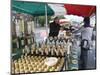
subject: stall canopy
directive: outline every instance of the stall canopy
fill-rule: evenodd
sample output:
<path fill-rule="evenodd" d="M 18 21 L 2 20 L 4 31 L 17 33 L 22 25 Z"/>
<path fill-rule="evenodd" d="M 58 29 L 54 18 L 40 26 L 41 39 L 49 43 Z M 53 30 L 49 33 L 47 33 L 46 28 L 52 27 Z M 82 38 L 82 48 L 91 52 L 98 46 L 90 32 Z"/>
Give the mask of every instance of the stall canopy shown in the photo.
<path fill-rule="evenodd" d="M 13 0 L 12 3 L 12 10 L 22 13 L 25 13 L 30 14 L 34 16 L 41 16 L 45 15 L 45 11 L 46 13 L 45 8 L 47 11 L 47 15 L 51 15 L 49 16 L 54 15 L 65 15 L 67 13 L 65 7 L 64 9 L 64 5 L 62 4 L 51 4 L 43 3 L 35 2 L 31 2 L 19 1 Z"/>
<path fill-rule="evenodd" d="M 96 12 L 96 6 L 84 5 L 80 5 L 68 4 L 64 4 L 65 9 L 66 7 L 67 13 L 67 14 L 78 15 L 79 16 L 88 17 L 92 15 L 92 14 Z"/>
<path fill-rule="evenodd" d="M 30 14 L 36 16 L 45 15 L 45 4 L 47 8 L 47 15 L 53 15 L 54 13 L 52 9 L 45 3 L 34 3 L 30 2 L 18 1 L 13 1 L 12 4 L 12 10 L 19 12 L 24 13 Z"/>

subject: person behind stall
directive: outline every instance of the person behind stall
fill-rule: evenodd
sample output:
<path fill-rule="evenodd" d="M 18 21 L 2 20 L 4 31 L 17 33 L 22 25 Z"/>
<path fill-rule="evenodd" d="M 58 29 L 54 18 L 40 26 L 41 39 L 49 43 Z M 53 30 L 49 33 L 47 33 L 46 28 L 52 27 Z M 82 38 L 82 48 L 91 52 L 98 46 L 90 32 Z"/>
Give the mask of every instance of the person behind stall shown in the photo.
<path fill-rule="evenodd" d="M 49 25 L 50 31 L 49 36 L 55 37 L 56 35 L 57 37 L 60 29 L 59 18 L 57 17 L 55 17 L 53 22 L 49 24 L 51 25 Z"/>
<path fill-rule="evenodd" d="M 84 25 L 78 30 L 73 32 L 74 34 L 79 33 L 81 33 L 81 52 L 79 64 L 79 69 L 82 70 L 86 70 L 87 68 L 87 62 L 88 58 L 87 60 L 88 56 L 88 52 L 90 47 L 92 35 L 93 28 L 90 26 L 90 18 L 89 17 L 85 17 L 84 20 Z"/>

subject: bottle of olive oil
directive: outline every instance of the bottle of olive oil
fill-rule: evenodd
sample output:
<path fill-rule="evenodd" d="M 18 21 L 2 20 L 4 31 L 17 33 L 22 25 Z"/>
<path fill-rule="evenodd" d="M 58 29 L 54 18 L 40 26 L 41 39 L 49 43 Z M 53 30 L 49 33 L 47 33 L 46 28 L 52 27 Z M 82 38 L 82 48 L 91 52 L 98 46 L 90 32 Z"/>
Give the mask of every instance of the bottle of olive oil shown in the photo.
<path fill-rule="evenodd" d="M 51 52 L 52 57 L 54 54 L 54 49 L 52 47 Z"/>
<path fill-rule="evenodd" d="M 57 49 L 54 50 L 57 57 L 59 54 Z"/>
<path fill-rule="evenodd" d="M 35 48 L 36 50 L 35 45 L 34 43 L 31 47 L 31 54 L 34 54 L 35 52 Z"/>
<path fill-rule="evenodd" d="M 39 54 L 38 47 L 36 50 L 36 54 Z"/>
<path fill-rule="evenodd" d="M 48 48 L 45 48 L 45 54 L 48 55 Z"/>
<path fill-rule="evenodd" d="M 27 40 L 29 46 L 30 44 L 31 46 L 31 38 L 29 36 Z"/>
<path fill-rule="evenodd" d="M 32 45 L 34 43 L 34 39 L 35 35 L 33 31 L 31 37 L 31 39 Z"/>
<path fill-rule="evenodd" d="M 24 34 L 23 32 L 22 35 L 20 39 L 21 41 L 21 47 L 23 48 L 25 45 Z"/>
<path fill-rule="evenodd" d="M 26 53 L 29 54 L 30 52 L 29 48 L 26 44 L 25 49 Z"/>

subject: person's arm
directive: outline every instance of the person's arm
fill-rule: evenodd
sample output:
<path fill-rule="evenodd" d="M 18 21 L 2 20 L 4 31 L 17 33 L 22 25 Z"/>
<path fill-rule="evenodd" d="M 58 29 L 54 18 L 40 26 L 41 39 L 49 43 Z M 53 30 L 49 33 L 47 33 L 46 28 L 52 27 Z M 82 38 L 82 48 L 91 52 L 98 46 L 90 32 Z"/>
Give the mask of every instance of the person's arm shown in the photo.
<path fill-rule="evenodd" d="M 74 33 L 81 33 L 83 31 L 83 27 L 79 28 L 80 29 L 73 32 Z"/>

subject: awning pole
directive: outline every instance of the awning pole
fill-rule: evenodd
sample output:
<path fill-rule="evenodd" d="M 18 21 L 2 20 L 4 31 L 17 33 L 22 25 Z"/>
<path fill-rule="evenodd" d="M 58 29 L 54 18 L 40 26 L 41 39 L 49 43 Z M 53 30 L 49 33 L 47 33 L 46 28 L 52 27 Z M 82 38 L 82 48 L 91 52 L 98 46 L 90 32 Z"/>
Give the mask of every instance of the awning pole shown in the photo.
<path fill-rule="evenodd" d="M 46 28 L 48 25 L 47 14 L 47 5 L 45 3 L 45 16 L 46 20 L 45 22 L 46 26 L 45 24 Z"/>

